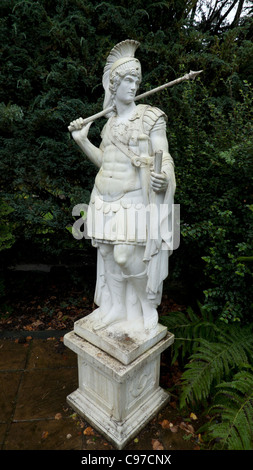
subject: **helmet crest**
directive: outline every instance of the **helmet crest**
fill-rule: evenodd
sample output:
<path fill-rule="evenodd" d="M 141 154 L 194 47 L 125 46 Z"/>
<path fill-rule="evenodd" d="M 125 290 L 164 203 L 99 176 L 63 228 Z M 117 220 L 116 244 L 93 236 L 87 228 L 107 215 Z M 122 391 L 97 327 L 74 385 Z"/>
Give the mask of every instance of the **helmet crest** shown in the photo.
<path fill-rule="evenodd" d="M 105 92 L 105 96 L 103 108 L 106 109 L 111 101 L 112 96 L 110 90 L 110 80 L 117 71 L 122 69 L 127 71 L 128 70 L 136 70 L 140 71 L 140 62 L 134 57 L 136 49 L 138 48 L 140 44 L 138 41 L 128 39 L 121 42 L 114 46 L 107 58 L 106 64 L 104 68 L 103 78 L 102 81 Z"/>

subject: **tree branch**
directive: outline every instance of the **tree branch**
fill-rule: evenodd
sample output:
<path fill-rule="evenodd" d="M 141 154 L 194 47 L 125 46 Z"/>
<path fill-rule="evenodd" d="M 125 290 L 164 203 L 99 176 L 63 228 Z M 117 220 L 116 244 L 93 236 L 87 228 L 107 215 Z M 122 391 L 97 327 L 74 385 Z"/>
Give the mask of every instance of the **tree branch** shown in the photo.
<path fill-rule="evenodd" d="M 195 0 L 192 5 L 192 7 L 190 11 L 189 9 L 189 13 L 191 10 L 190 20 L 190 24 L 192 27 L 194 20 L 194 19 L 196 12 L 198 0 Z"/>
<path fill-rule="evenodd" d="M 242 11 L 245 0 L 239 0 L 239 2 L 237 10 L 233 21 L 231 25 L 231 27 L 236 27 L 238 24 Z"/>
<path fill-rule="evenodd" d="M 238 0 L 234 0 L 233 2 L 225 13 L 220 19 L 216 25 L 214 32 L 217 32 L 220 26 L 224 20 L 228 15 L 234 7 L 236 4 Z"/>

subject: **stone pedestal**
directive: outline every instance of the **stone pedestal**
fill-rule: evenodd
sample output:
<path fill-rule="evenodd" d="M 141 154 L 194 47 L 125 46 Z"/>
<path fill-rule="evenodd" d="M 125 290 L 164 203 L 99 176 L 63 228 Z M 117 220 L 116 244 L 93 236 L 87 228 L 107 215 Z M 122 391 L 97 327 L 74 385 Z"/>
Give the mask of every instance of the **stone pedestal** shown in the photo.
<path fill-rule="evenodd" d="M 160 369 L 160 354 L 173 343 L 174 337 L 165 327 L 158 325 L 155 333 L 151 335 L 127 333 L 125 327 L 118 325 L 96 333 L 92 332 L 90 316 L 92 320 L 92 314 L 75 324 L 74 331 L 65 335 L 64 340 L 65 345 L 74 351 L 78 357 L 79 388 L 67 397 L 68 404 L 119 449 L 123 448 L 169 400 L 169 394 L 159 387 Z"/>

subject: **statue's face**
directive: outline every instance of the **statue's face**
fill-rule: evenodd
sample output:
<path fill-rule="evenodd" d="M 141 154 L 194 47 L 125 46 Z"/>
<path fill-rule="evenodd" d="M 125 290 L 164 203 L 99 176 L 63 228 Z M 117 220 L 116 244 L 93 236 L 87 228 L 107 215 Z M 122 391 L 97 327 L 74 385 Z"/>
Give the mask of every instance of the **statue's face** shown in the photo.
<path fill-rule="evenodd" d="M 117 89 L 116 94 L 116 100 L 118 100 L 124 103 L 130 103 L 135 100 L 134 99 L 139 86 L 139 79 L 136 75 L 126 74 L 122 79 Z"/>

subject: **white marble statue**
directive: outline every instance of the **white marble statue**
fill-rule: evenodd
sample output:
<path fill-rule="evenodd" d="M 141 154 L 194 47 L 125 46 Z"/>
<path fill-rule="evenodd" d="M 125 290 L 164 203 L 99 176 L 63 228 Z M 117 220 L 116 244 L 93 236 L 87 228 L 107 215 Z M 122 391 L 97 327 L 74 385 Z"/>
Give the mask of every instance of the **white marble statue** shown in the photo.
<path fill-rule="evenodd" d="M 104 108 L 113 108 L 101 133 L 102 140 L 99 149 L 88 140 L 88 133 L 91 123 L 83 125 L 83 118 L 71 122 L 72 136 L 83 152 L 99 168 L 89 206 L 88 232 L 94 246 L 98 248 L 97 277 L 95 302 L 98 306 L 96 329 L 104 328 L 116 322 L 126 321 L 131 322 L 133 329 L 137 325 L 147 331 L 154 329 L 158 322 L 157 307 L 161 301 L 163 280 L 168 276 L 168 256 L 172 252 L 161 235 L 153 239 L 150 234 L 156 224 L 171 226 L 173 197 L 175 189 L 175 181 L 173 160 L 169 152 L 166 134 L 166 115 L 158 108 L 142 104 L 136 105 L 135 98 L 141 82 L 141 64 L 134 56 L 139 43 L 132 40 L 126 40 L 116 45 L 108 56 L 103 77 L 103 84 L 105 91 Z M 167 220 L 152 218 L 152 210 L 147 214 L 146 208 L 152 204 L 156 206 L 162 202 L 169 210 L 165 211 Z M 161 172 L 155 172 L 154 155 L 158 151 L 163 152 Z"/>

